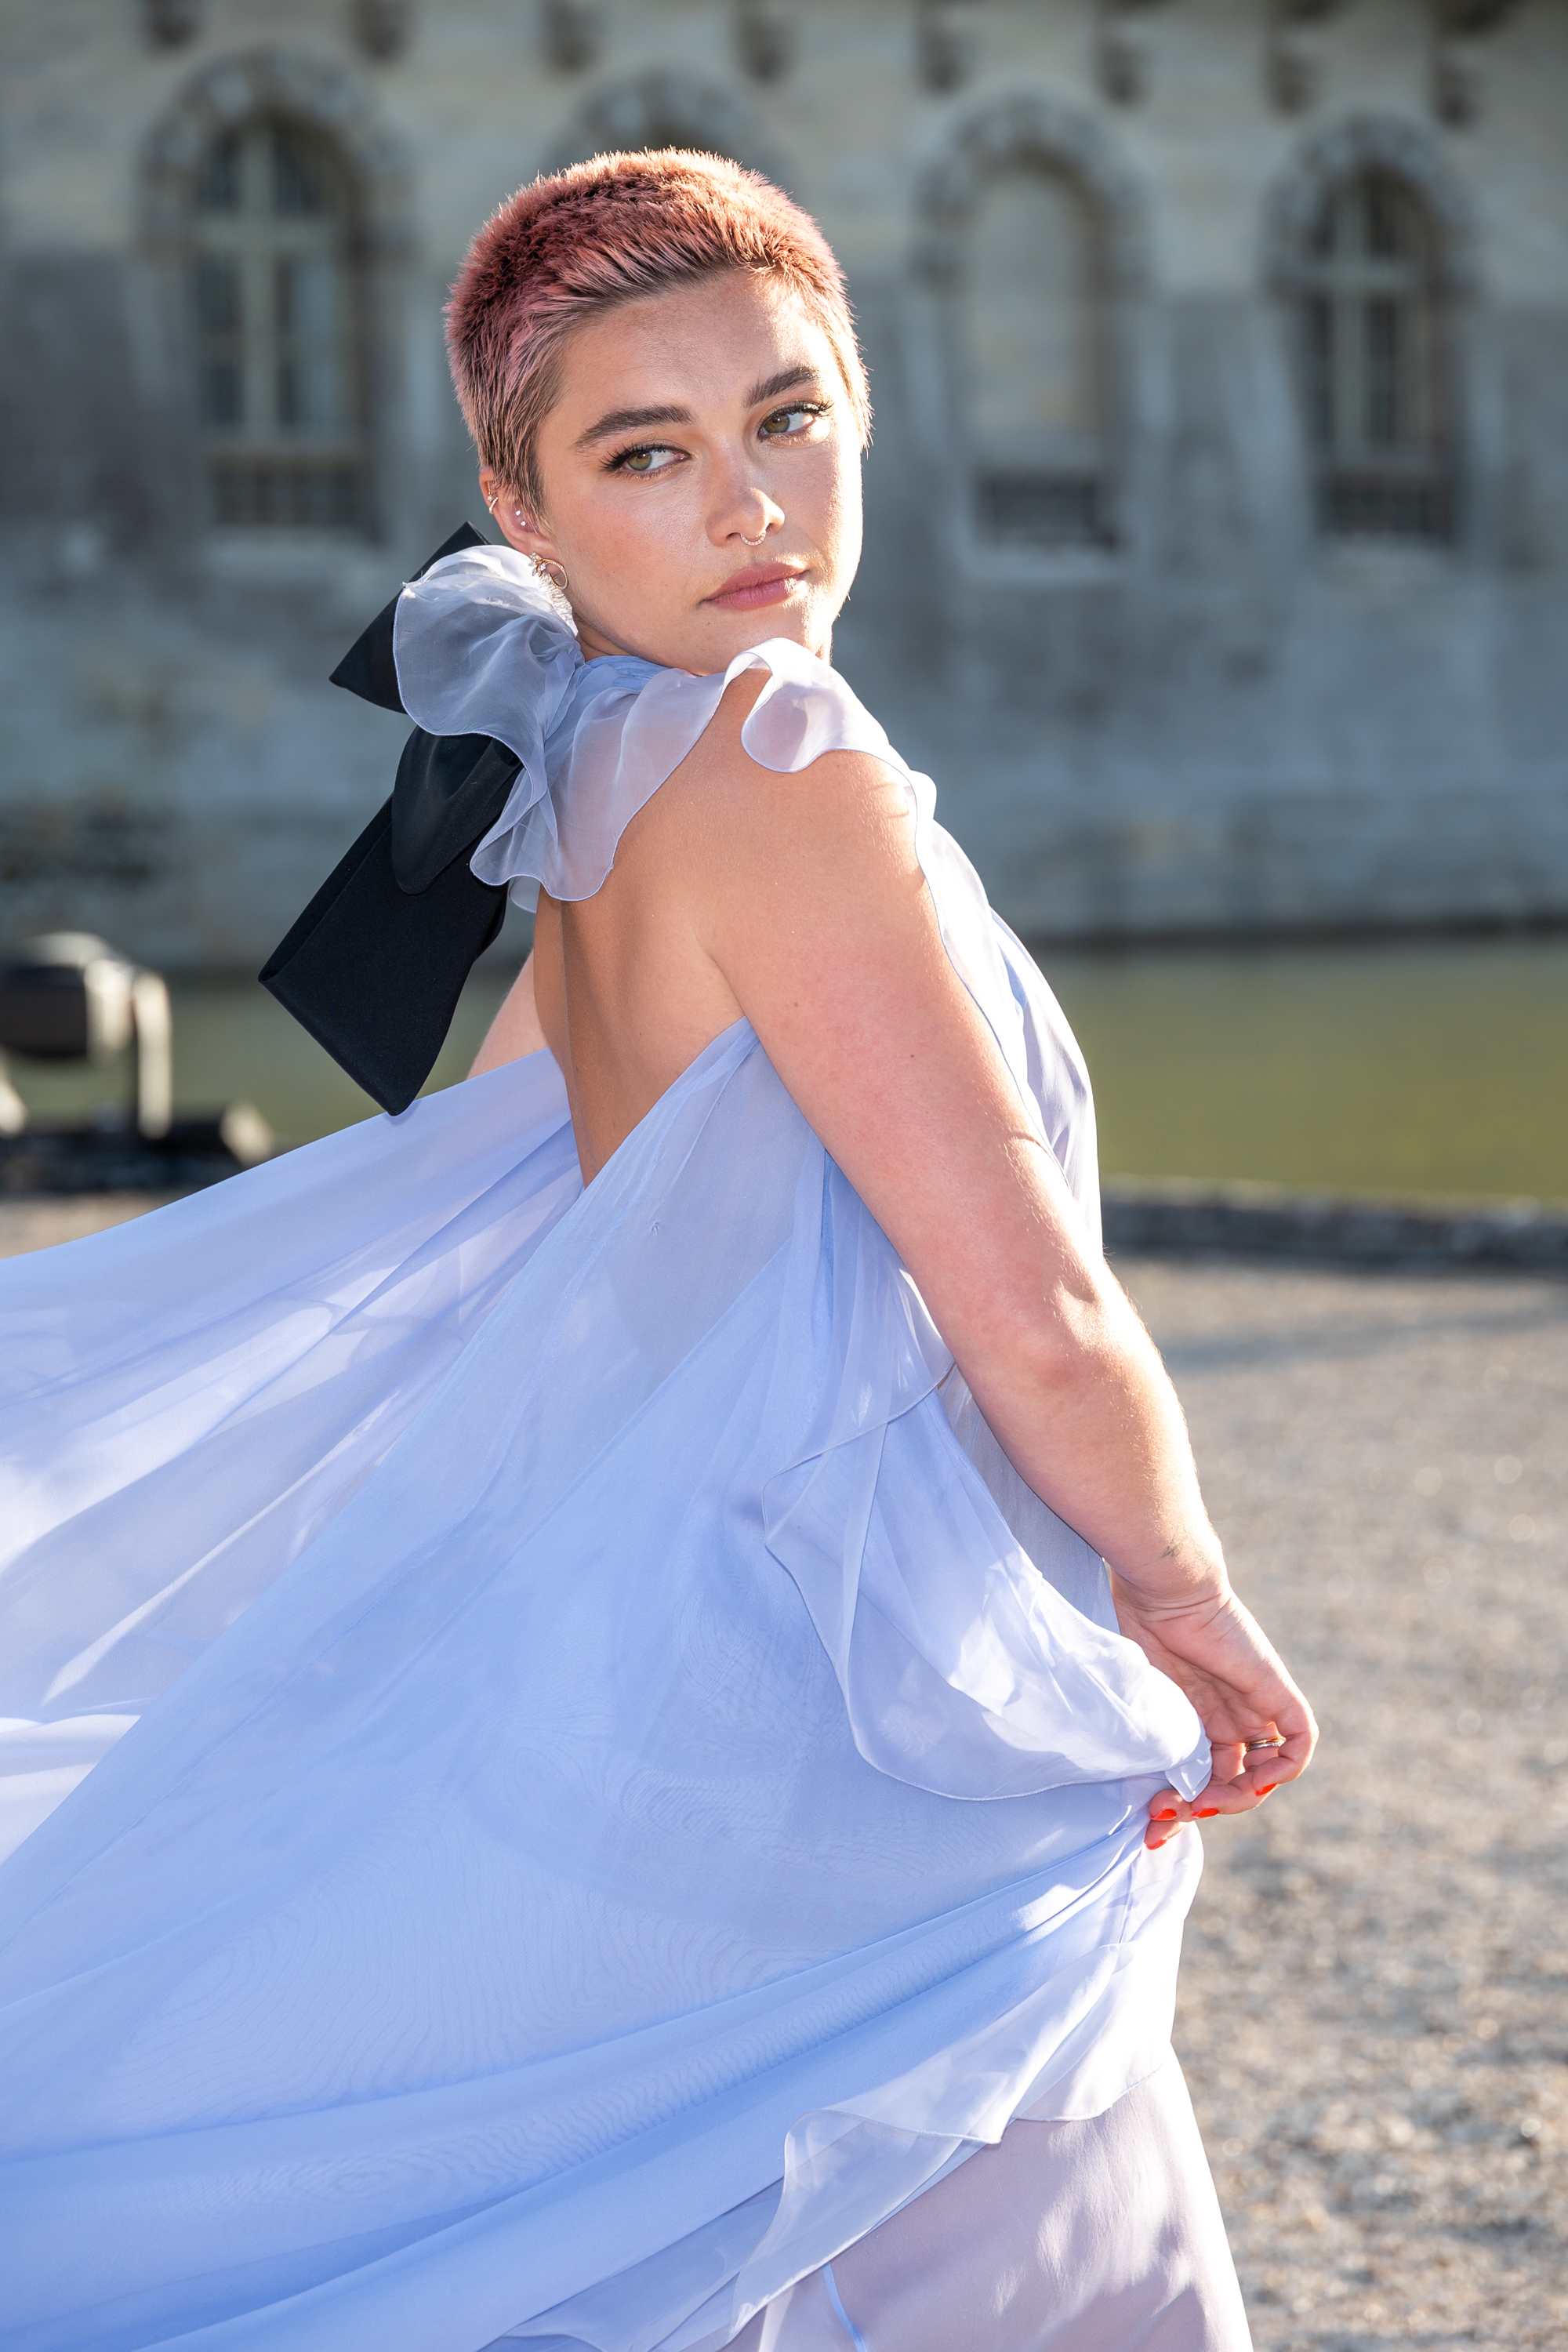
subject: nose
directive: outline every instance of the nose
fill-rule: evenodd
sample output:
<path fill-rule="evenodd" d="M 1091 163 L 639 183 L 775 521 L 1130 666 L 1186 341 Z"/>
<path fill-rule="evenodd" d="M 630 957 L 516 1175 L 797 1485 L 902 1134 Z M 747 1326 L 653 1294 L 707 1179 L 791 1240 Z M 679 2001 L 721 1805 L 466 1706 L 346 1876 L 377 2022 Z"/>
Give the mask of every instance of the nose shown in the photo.
<path fill-rule="evenodd" d="M 737 480 L 712 517 L 710 534 L 719 544 L 739 541 L 748 546 L 760 546 L 771 531 L 782 526 L 785 519 L 784 509 L 757 484 Z"/>

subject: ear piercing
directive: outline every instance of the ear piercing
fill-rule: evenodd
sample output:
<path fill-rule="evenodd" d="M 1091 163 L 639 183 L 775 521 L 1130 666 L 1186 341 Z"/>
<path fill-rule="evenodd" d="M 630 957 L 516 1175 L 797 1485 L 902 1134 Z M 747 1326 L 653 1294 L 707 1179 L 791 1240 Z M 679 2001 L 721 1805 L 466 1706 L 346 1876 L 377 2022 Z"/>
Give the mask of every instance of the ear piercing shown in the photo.
<path fill-rule="evenodd" d="M 558 560 L 534 556 L 531 559 L 536 574 L 547 579 L 560 592 L 564 593 L 569 584 L 567 572 Z M 498 508 L 500 492 L 485 500 L 488 510 L 494 516 Z M 519 521 L 531 529 L 521 509 L 518 507 L 513 510 Z"/>

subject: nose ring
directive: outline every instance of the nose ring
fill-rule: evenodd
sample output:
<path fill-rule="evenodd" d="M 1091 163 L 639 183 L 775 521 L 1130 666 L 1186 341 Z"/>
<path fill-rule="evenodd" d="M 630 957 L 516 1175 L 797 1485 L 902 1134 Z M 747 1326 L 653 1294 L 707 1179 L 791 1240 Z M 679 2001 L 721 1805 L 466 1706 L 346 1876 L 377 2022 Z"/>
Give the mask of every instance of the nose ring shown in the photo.
<path fill-rule="evenodd" d="M 762 544 L 767 534 L 768 526 L 764 523 L 764 530 L 755 539 L 751 539 L 741 533 L 742 543 L 752 547 Z"/>

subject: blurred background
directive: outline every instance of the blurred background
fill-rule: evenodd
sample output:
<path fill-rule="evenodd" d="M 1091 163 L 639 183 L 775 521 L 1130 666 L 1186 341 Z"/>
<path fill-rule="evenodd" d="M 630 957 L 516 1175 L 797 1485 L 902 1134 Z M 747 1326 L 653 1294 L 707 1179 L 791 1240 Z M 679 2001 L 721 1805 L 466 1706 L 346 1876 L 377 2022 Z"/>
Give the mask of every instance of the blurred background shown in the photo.
<path fill-rule="evenodd" d="M 866 559 L 835 657 L 910 759 L 937 777 L 941 813 L 1057 987 L 1089 1055 L 1108 1173 L 1404 1192 L 1568 1196 L 1568 5 L 1562 0 L 8 0 L 0 19 L 0 952 L 44 931 L 93 932 L 171 982 L 175 1107 L 248 1097 L 285 1140 L 318 1134 L 372 1108 L 251 976 L 389 788 L 403 725 L 329 688 L 326 672 L 402 578 L 463 520 L 486 525 L 441 347 L 441 303 L 474 226 L 536 171 L 612 146 L 696 145 L 774 175 L 818 217 L 847 269 L 877 401 Z M 79 1115 L 110 1081 L 91 1064 L 16 1060 L 10 1077 L 36 1120 Z M 528 936 L 516 916 L 470 988 L 434 1084 L 460 1075 Z"/>

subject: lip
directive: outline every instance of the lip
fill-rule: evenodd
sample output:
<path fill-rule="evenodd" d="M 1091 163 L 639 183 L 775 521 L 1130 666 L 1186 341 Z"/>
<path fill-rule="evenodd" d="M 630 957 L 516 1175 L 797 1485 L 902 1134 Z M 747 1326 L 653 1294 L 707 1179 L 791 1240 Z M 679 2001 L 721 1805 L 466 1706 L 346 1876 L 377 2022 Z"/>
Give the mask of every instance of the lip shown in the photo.
<path fill-rule="evenodd" d="M 744 610 L 769 605 L 783 601 L 790 587 L 805 576 L 805 566 L 775 563 L 748 566 L 733 573 L 723 588 L 703 601 L 709 604 L 729 610 Z"/>

